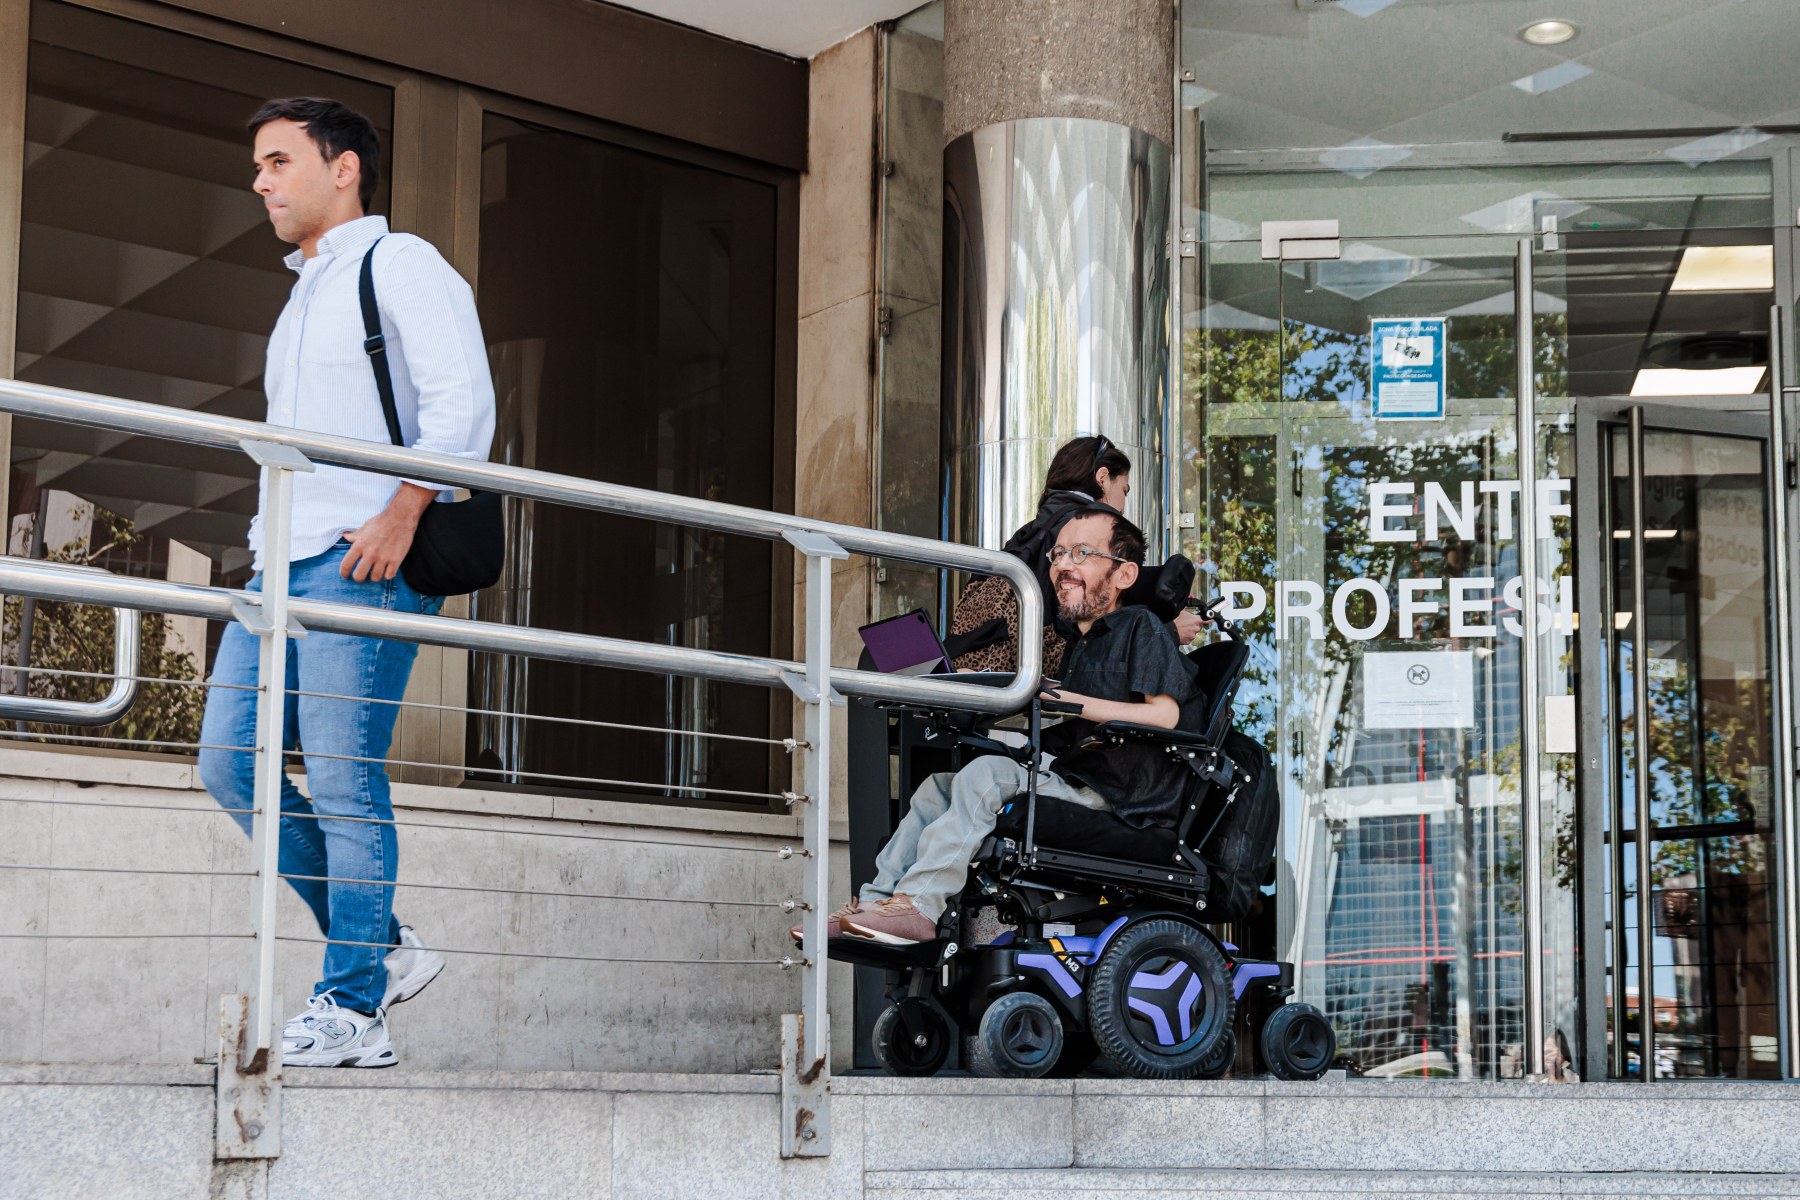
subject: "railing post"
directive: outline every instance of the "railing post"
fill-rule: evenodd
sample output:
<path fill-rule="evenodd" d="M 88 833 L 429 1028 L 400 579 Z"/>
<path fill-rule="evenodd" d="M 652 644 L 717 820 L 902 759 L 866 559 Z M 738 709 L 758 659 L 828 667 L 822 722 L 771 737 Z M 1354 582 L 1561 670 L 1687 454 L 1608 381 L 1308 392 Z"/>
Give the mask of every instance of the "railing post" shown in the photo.
<path fill-rule="evenodd" d="M 1524 849 L 1522 878 L 1523 968 L 1523 1073 L 1530 1079 L 1544 1075 L 1544 1045 L 1547 1031 L 1543 950 L 1543 869 L 1540 678 L 1539 674 L 1537 465 L 1532 239 L 1526 238 L 1518 242 L 1516 277 L 1516 457 L 1520 487 L 1517 505 L 1519 570 L 1524 599 L 1520 612 L 1520 798 Z"/>
<path fill-rule="evenodd" d="M 283 747 L 286 702 L 285 687 L 290 620 L 288 613 L 289 567 L 293 472 L 313 470 L 313 464 L 300 452 L 288 446 L 246 439 L 240 446 L 266 473 L 265 503 L 262 508 L 262 586 L 260 611 L 241 606 L 237 617 L 260 638 L 254 772 L 253 856 L 257 865 L 256 892 L 252 905 L 255 956 L 248 1010 L 248 1032 L 241 1042 L 240 1068 L 244 1074 L 279 1073 L 279 1056 L 273 1025 L 280 1017 L 275 981 Z"/>
<path fill-rule="evenodd" d="M 801 1013 L 783 1018 L 781 1152 L 784 1158 L 826 1156 L 829 1152 L 830 1025 L 827 989 L 826 919 L 830 910 L 831 708 L 844 702 L 830 686 L 832 614 L 831 581 L 833 561 L 848 558 L 847 552 L 824 534 L 790 531 L 784 536 L 806 557 L 806 606 L 804 636 L 805 680 L 789 680 L 804 706 L 804 795 L 800 801 L 805 852 L 802 925 L 805 956 L 801 964 Z"/>

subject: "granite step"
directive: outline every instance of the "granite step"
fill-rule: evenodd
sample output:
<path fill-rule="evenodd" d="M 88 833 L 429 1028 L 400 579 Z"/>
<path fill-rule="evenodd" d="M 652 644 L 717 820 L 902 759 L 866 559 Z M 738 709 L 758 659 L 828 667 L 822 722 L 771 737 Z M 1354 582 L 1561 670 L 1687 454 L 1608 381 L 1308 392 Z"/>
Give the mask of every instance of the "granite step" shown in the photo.
<path fill-rule="evenodd" d="M 1335 1200 L 1502 1200 L 1509 1197 L 1584 1200 L 1630 1197 L 1634 1200 L 1684 1200 L 1695 1197 L 1746 1200 L 1800 1197 L 1800 1174 L 1674 1172 L 1544 1173 L 1540 1172 L 1326 1171 L 1247 1169 L 1141 1170 L 1073 1167 L 1063 1169 L 872 1171 L 865 1173 L 865 1200 L 1069 1200 L 1085 1196 L 1146 1200 L 1293 1200 L 1328 1195 Z"/>

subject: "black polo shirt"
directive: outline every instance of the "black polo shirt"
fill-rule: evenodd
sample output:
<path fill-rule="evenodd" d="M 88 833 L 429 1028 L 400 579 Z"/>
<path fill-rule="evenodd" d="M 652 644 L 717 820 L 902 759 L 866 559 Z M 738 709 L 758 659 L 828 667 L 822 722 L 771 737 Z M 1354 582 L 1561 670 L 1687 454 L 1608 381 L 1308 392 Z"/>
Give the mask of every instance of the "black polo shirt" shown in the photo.
<path fill-rule="evenodd" d="M 1094 621 L 1085 635 L 1077 633 L 1065 657 L 1061 686 L 1071 692 L 1093 698 L 1140 703 L 1152 695 L 1169 694 L 1182 708 L 1184 728 L 1190 714 L 1201 708 L 1195 673 L 1165 626 L 1147 608 L 1134 606 L 1116 610 Z M 1066 780 L 1099 793 L 1126 823 L 1141 827 L 1167 822 L 1177 812 L 1189 773 L 1161 748 L 1132 740 L 1120 745 L 1087 742 L 1097 725 L 1087 719 L 1072 719 L 1045 732 L 1044 748 L 1056 756 L 1052 770 Z"/>

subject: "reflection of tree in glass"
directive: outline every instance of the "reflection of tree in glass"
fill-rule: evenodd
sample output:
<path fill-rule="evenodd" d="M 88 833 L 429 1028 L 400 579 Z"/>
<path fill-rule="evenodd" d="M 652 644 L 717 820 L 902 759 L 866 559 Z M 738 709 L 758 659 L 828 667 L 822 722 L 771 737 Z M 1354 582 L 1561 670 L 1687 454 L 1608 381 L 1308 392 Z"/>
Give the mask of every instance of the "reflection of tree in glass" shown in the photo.
<path fill-rule="evenodd" d="M 33 616 L 30 663 L 34 667 L 63 671 L 109 673 L 113 670 L 114 616 L 109 608 L 39 600 Z M 205 699 L 204 688 L 174 684 L 141 684 L 135 704 L 118 722 L 99 730 L 82 729 L 81 734 L 140 741 L 198 742 Z M 140 675 L 153 678 L 195 680 L 201 674 L 192 654 L 169 648 L 165 615 L 146 611 L 141 618 Z M 101 509 L 94 510 L 94 542 L 101 543 L 91 551 L 85 541 L 72 542 L 46 553 L 49 561 L 87 565 L 143 540 L 130 520 Z M 26 688 L 31 696 L 89 702 L 104 696 L 112 684 L 106 679 L 32 673 Z M 0 622 L 0 642 L 6 647 L 6 662 L 16 662 L 22 600 L 8 595 Z M 26 727 L 33 733 L 69 733 L 67 727 L 31 724 Z M 16 673 L 0 676 L 10 681 Z"/>
<path fill-rule="evenodd" d="M 1446 520 L 1428 542 L 1420 515 L 1410 523 L 1422 533 L 1411 544 L 1370 541 L 1367 484 L 1384 480 L 1439 483 L 1455 502 L 1463 481 L 1514 478 L 1515 363 L 1510 316 L 1456 318 L 1450 322 L 1447 366 L 1450 418 L 1442 423 L 1376 422 L 1368 393 L 1368 335 L 1288 319 L 1275 330 L 1212 330 L 1189 335 L 1182 345 L 1195 428 L 1208 414 L 1197 404 L 1231 406 L 1229 422 L 1214 420 L 1205 438 L 1188 442 L 1188 479 L 1204 479 L 1206 527 L 1207 550 L 1224 578 L 1260 582 L 1273 594 L 1277 579 L 1310 579 L 1325 592 L 1323 640 L 1275 643 L 1272 610 L 1247 625 L 1265 652 L 1254 656 L 1243 694 L 1257 697 L 1249 712 L 1267 741 L 1285 694 L 1290 725 L 1309 728 L 1306 755 L 1287 759 L 1315 811 L 1316 788 L 1390 781 L 1381 775 L 1343 777 L 1352 753 L 1379 772 L 1456 778 L 1461 793 L 1472 775 L 1493 774 L 1514 794 L 1512 805 L 1464 812 L 1478 845 L 1491 848 L 1471 857 L 1472 887 L 1506 916 L 1466 932 L 1490 956 L 1482 970 L 1501 972 L 1499 1011 L 1477 1014 L 1477 1022 L 1516 1022 L 1517 980 L 1504 955 L 1516 952 L 1520 831 L 1517 801 L 1517 642 L 1509 634 L 1451 640 L 1447 608 L 1419 622 L 1408 642 L 1483 651 L 1477 666 L 1480 713 L 1474 733 L 1361 731 L 1353 686 L 1365 645 L 1345 636 L 1330 617 L 1335 587 L 1356 576 L 1373 580 L 1389 593 L 1389 619 L 1382 638 L 1399 639 L 1399 580 L 1494 576 L 1500 585 L 1517 572 L 1517 540 L 1498 538 L 1500 497 L 1479 493 L 1475 537 L 1463 538 Z M 1326 972 L 1326 1002 L 1333 1015 L 1361 1014 L 1346 1044 L 1381 1062 L 1399 1045 L 1413 1046 L 1418 1021 L 1394 1017 L 1392 991 L 1413 967 L 1345 963 Z M 1540 398 L 1566 395 L 1566 331 L 1560 314 L 1537 319 L 1537 390 Z M 1357 915 L 1332 946 L 1358 946 L 1357 938 L 1390 938 L 1396 916 L 1371 895 L 1350 905 Z M 1559 859 L 1558 882 L 1572 887 L 1574 823 L 1566 788 L 1545 801 L 1571 850 Z M 1568 438 L 1553 431 L 1555 404 L 1544 405 L 1541 474 L 1566 473 Z M 1571 562 L 1566 519 L 1542 564 L 1547 580 Z M 1327 860 L 1343 864 L 1349 823 L 1336 817 L 1326 822 Z M 1345 615 L 1349 624 L 1365 630 L 1375 617 L 1374 600 L 1352 592 Z M 1372 833 L 1363 829 L 1357 845 L 1367 854 Z M 1368 881 L 1370 867 L 1343 865 Z M 1277 645 L 1283 685 L 1273 677 Z"/>
<path fill-rule="evenodd" d="M 1211 454 L 1205 458 L 1200 439 L 1189 439 L 1185 447 L 1187 478 L 1203 480 L 1204 503 L 1191 502 L 1188 509 L 1207 514 L 1202 543 L 1221 580 L 1268 580 L 1274 576 L 1276 546 L 1277 439 L 1271 435 L 1212 439 L 1205 443 Z M 1209 404 L 1258 404 L 1279 400 L 1280 345 L 1275 333 L 1252 330 L 1192 331 L 1183 342 L 1185 376 L 1190 394 Z M 1268 613 L 1244 625 L 1245 638 L 1254 646 L 1237 697 L 1237 725 L 1249 736 L 1272 746 L 1278 697 L 1273 670 L 1273 616 Z M 1201 576 L 1195 587 L 1208 587 L 1212 582 Z"/>

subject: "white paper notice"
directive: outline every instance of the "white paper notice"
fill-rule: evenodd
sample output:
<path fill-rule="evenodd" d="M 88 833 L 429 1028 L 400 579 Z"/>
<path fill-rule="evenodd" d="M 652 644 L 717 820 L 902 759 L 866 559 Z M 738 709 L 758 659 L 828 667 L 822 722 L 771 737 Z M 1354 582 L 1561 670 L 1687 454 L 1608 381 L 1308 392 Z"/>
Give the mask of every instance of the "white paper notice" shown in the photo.
<path fill-rule="evenodd" d="M 1382 366 L 1387 367 L 1429 367 L 1435 365 L 1434 340 L 1429 336 L 1396 336 L 1382 337 Z"/>
<path fill-rule="evenodd" d="M 1473 655 L 1470 651 L 1368 652 L 1362 658 L 1364 692 L 1363 725 L 1364 729 L 1450 729 L 1474 726 L 1474 688 Z"/>

